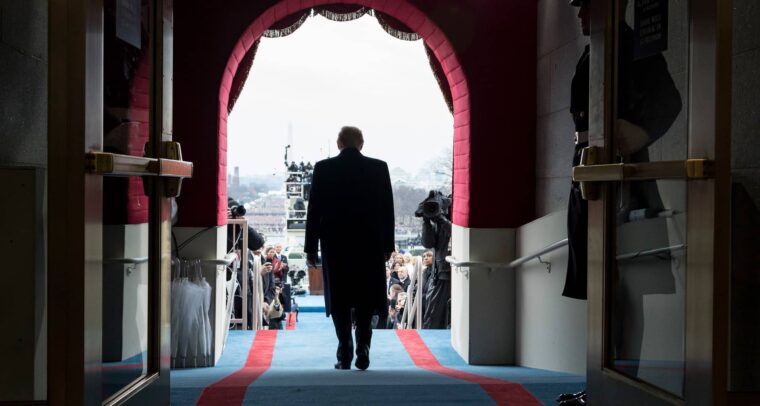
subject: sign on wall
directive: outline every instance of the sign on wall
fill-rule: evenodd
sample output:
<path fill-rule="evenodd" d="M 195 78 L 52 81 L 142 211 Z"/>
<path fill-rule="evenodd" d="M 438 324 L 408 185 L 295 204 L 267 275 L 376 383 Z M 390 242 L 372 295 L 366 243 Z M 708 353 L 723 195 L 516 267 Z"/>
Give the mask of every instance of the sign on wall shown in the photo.
<path fill-rule="evenodd" d="M 667 50 L 668 44 L 668 0 L 635 0 L 634 23 L 634 33 L 635 37 L 634 50 L 634 59 L 636 60 L 652 56 Z"/>

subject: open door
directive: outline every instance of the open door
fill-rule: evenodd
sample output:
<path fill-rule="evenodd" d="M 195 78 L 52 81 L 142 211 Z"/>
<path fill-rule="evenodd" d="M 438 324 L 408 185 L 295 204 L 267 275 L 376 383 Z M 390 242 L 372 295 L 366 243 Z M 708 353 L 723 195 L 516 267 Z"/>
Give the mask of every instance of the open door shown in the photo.
<path fill-rule="evenodd" d="M 589 206 L 588 298 L 589 310 L 588 397 L 594 404 L 639 405 L 680 404 L 720 404 L 725 390 L 725 314 L 727 307 L 726 281 L 728 228 L 730 99 L 730 0 L 627 0 L 591 1 L 590 107 L 590 144 L 572 175 L 579 182 Z"/>
<path fill-rule="evenodd" d="M 172 197 L 179 195 L 182 179 L 192 176 L 192 163 L 182 161 L 180 146 L 171 140 L 172 0 L 50 0 L 50 178 L 49 256 L 54 259 L 49 271 L 49 366 L 48 397 L 50 404 L 169 404 L 171 223 Z"/>

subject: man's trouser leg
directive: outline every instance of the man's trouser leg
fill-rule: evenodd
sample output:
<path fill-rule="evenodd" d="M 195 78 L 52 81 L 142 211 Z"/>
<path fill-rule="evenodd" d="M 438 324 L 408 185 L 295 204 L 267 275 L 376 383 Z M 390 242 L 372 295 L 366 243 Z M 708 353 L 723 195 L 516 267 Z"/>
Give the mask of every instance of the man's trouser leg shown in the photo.
<path fill-rule="evenodd" d="M 356 352 L 357 360 L 368 359 L 371 342 L 372 332 L 371 324 L 372 318 L 372 309 L 368 307 L 366 308 L 359 307 L 355 309 L 356 323 L 356 329 L 355 333 L 356 339 Z"/>
<path fill-rule="evenodd" d="M 334 324 L 337 338 L 339 342 L 337 352 L 337 360 L 344 366 L 349 366 L 353 358 L 353 341 L 351 333 L 352 326 L 351 319 L 351 308 L 332 308 L 331 313 L 332 319 Z"/>

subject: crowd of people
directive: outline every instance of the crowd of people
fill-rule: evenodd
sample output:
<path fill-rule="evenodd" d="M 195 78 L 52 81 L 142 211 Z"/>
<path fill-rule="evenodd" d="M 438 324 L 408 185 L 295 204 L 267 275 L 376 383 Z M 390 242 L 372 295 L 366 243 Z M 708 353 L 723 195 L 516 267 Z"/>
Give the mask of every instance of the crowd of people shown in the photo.
<path fill-rule="evenodd" d="M 291 286 L 288 282 L 289 270 L 287 256 L 283 254 L 283 244 L 267 245 L 263 236 L 255 231 L 249 225 L 249 249 L 248 314 L 248 329 L 253 327 L 253 300 L 262 300 L 260 308 L 263 325 L 270 329 L 283 329 L 292 306 L 291 295 Z M 410 253 L 403 253 L 396 249 L 386 263 L 386 282 L 387 314 L 374 316 L 372 327 L 380 329 L 392 329 L 410 327 L 411 325 L 402 326 L 404 312 L 413 305 L 411 298 L 407 300 L 408 295 L 418 296 L 422 302 L 421 313 L 415 316 L 425 320 L 425 311 L 431 299 L 431 293 L 438 282 L 435 270 L 435 257 L 432 250 L 425 251 L 420 257 L 415 257 Z M 261 279 L 260 299 L 254 299 L 254 270 L 253 261 L 259 257 L 260 265 L 258 275 Z M 445 319 L 443 323 L 433 324 L 423 322 L 423 328 L 447 328 L 449 323 Z M 413 280 L 420 281 L 410 293 L 409 287 Z M 240 314 L 240 304 L 237 304 L 235 314 Z M 238 273 L 238 281 L 242 289 L 242 278 Z M 234 244 L 230 240 L 229 249 Z M 241 241 L 237 241 L 238 249 Z M 236 297 L 242 294 L 238 291 Z M 417 261 L 421 261 L 418 267 Z M 421 275 L 417 275 L 418 269 Z"/>
<path fill-rule="evenodd" d="M 412 279 L 419 280 L 420 275 L 416 275 L 418 258 L 414 257 L 409 253 L 393 252 L 386 266 L 386 291 L 388 303 L 387 317 L 377 316 L 372 327 L 382 329 L 400 329 L 405 309 L 414 304 L 407 300 Z M 427 304 L 429 287 L 435 283 L 433 276 L 433 252 L 428 250 L 421 255 L 422 290 L 418 290 L 416 286 L 413 292 L 413 296 L 417 297 L 419 291 L 422 302 L 422 315 Z"/>
<path fill-rule="evenodd" d="M 287 258 L 282 252 L 282 244 L 277 244 L 273 246 L 266 246 L 261 250 L 253 252 L 255 255 L 260 257 L 261 265 L 259 275 L 262 279 L 263 293 L 262 314 L 263 312 L 264 325 L 271 329 L 283 329 L 284 323 L 287 319 L 287 315 L 291 310 L 290 286 L 287 282 L 289 268 Z"/>

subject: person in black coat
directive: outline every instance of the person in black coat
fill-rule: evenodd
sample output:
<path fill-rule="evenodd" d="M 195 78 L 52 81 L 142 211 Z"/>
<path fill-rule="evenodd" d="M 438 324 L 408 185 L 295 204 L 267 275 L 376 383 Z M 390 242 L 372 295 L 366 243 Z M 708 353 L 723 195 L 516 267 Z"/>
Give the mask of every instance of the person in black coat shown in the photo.
<path fill-rule="evenodd" d="M 340 154 L 336 157 L 320 161 L 315 165 L 307 216 L 306 234 L 304 251 L 310 267 L 317 262 L 318 242 L 321 247 L 326 309 L 327 315 L 332 317 L 339 343 L 338 347 L 336 369 L 350 369 L 353 353 L 351 310 L 354 310 L 356 321 L 356 368 L 365 369 L 369 366 L 369 350 L 371 342 L 371 321 L 373 313 L 383 316 L 387 312 L 385 265 L 394 249 L 394 215 L 392 189 L 388 168 L 385 162 L 363 156 L 360 152 L 364 143 L 361 131 L 354 127 L 342 127 L 337 142 Z"/>
<path fill-rule="evenodd" d="M 665 58 L 659 53 L 651 55 L 635 55 L 635 32 L 624 22 L 620 22 L 618 60 L 618 116 L 615 121 L 615 146 L 619 156 L 627 162 L 649 162 L 648 147 L 666 133 L 678 116 L 682 108 L 681 96 L 669 72 Z M 587 275 L 588 205 L 581 195 L 580 184 L 573 181 L 569 198 L 567 225 L 569 255 L 566 280 L 562 295 L 571 298 L 585 300 L 587 296 Z M 571 84 L 570 110 L 575 127 L 575 149 L 572 166 L 579 166 L 582 150 L 588 146 L 590 48 L 588 44 L 576 66 L 576 71 Z M 618 223 L 626 222 L 631 212 L 636 210 L 654 213 L 664 209 L 655 180 L 631 182 L 623 185 L 626 202 L 618 202 Z M 583 35 L 590 36 L 590 0 L 571 0 L 570 5 L 579 8 L 578 17 L 581 21 Z"/>

